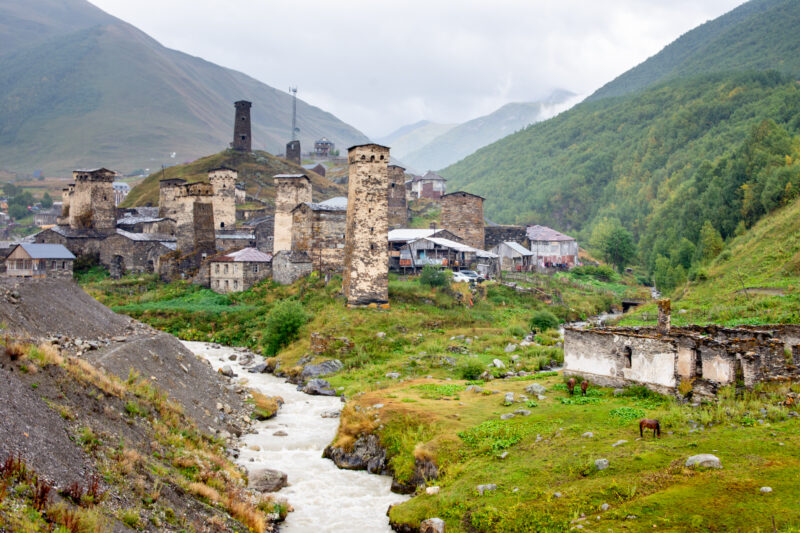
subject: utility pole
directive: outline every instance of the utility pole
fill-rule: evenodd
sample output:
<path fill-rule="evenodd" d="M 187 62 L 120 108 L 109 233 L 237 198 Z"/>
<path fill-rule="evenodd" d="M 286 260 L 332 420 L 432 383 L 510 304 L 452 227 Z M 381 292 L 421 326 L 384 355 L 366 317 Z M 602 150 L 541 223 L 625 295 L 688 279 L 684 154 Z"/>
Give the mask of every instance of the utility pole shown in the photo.
<path fill-rule="evenodd" d="M 296 135 L 299 130 L 296 125 L 296 116 L 297 86 L 290 86 L 289 91 L 293 96 L 292 105 L 292 127 L 291 140 L 293 141 L 298 139 Z"/>

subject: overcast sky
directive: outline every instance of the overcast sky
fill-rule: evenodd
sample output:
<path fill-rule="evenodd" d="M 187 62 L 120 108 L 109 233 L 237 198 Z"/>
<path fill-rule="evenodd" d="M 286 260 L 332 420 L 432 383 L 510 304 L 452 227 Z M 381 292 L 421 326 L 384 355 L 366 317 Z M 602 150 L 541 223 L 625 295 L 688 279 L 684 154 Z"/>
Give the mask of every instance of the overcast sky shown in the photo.
<path fill-rule="evenodd" d="M 166 46 L 236 69 L 280 90 L 296 84 L 299 98 L 329 111 L 374 138 L 384 135 L 403 125 L 425 119 L 446 123 L 462 122 L 490 112 L 509 102 L 538 100 L 560 87 L 585 96 L 650 56 L 687 31 L 736 7 L 744 0 L 377 0 L 91 0 L 95 5 L 145 31 Z"/>

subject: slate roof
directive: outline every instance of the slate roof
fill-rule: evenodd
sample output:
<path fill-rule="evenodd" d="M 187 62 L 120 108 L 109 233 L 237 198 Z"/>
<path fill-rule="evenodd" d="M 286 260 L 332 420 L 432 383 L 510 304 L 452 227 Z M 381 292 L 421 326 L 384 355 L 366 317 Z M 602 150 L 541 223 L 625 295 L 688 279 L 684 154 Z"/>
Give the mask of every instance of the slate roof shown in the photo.
<path fill-rule="evenodd" d="M 504 241 L 503 245 L 504 244 L 516 252 L 524 256 L 530 256 L 535 255 L 531 251 L 527 249 L 523 246 L 516 242 L 510 241 Z"/>
<path fill-rule="evenodd" d="M 272 262 L 272 254 L 262 252 L 252 247 L 248 247 L 223 255 L 219 255 L 209 260 L 213 262 Z"/>
<path fill-rule="evenodd" d="M 155 217 L 136 215 L 127 215 L 117 220 L 117 225 L 134 225 L 138 223 L 151 223 L 160 222 L 166 220 L 166 218 L 160 217 Z"/>
<path fill-rule="evenodd" d="M 278 174 L 273 176 L 274 178 L 289 179 L 297 179 L 304 178 L 310 180 L 310 179 L 307 175 L 303 174 Z"/>
<path fill-rule="evenodd" d="M 575 239 L 546 226 L 536 225 L 532 226 L 528 226 L 526 232 L 528 239 L 532 241 L 574 241 Z"/>
<path fill-rule="evenodd" d="M 414 176 L 411 182 L 417 182 L 425 180 L 430 180 L 447 181 L 446 179 L 432 171 L 427 171 L 424 175 L 420 176 Z"/>
<path fill-rule="evenodd" d="M 43 244 L 23 243 L 18 245 L 33 259 L 75 259 L 75 257 L 67 248 L 60 244 Z"/>
<path fill-rule="evenodd" d="M 148 242 L 152 241 L 165 243 L 170 242 L 176 242 L 176 238 L 170 235 L 153 233 L 138 233 L 130 232 L 117 228 L 115 233 L 128 238 L 133 241 Z"/>

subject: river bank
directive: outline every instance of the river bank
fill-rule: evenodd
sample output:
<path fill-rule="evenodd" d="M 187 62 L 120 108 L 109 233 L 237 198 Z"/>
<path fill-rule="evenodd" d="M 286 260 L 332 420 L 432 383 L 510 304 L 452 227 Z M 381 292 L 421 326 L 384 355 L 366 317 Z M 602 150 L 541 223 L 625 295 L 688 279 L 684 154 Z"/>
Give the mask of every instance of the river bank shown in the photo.
<path fill-rule="evenodd" d="M 283 533 L 359 531 L 391 532 L 386 512 L 390 505 L 406 501 L 407 497 L 390 492 L 391 478 L 361 471 L 339 470 L 332 461 L 322 458 L 323 449 L 334 439 L 339 423 L 338 414 L 344 405 L 338 397 L 311 396 L 296 390 L 296 386 L 269 374 L 251 374 L 236 360 L 230 360 L 231 355 L 241 355 L 235 349 L 201 342 L 184 341 L 184 345 L 195 354 L 211 363 L 215 371 L 228 364 L 237 376 L 234 380 L 262 394 L 283 397 L 284 403 L 275 418 L 253 424 L 255 432 L 241 437 L 239 455 L 236 462 L 246 468 L 249 474 L 266 468 L 280 470 L 288 475 L 288 485 L 277 494 L 287 499 L 294 508 L 280 528 Z"/>

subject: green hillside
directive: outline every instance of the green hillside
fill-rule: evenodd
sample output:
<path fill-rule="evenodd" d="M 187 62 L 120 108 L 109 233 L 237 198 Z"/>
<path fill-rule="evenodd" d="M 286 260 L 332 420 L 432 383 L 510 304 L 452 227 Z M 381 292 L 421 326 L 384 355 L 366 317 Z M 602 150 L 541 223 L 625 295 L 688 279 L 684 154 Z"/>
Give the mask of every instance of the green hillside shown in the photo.
<path fill-rule="evenodd" d="M 262 151 L 247 153 L 230 150 L 225 151 L 202 158 L 188 164 L 172 166 L 152 174 L 131 190 L 122 205 L 124 207 L 158 205 L 159 191 L 159 180 L 169 178 L 181 178 L 190 182 L 207 181 L 207 173 L 209 169 L 225 166 L 237 170 L 239 174 L 239 181 L 244 183 L 248 194 L 270 204 L 274 202 L 275 194 L 273 180 L 274 175 L 284 173 L 303 173 L 311 178 L 313 190 L 313 200 L 320 201 L 336 196 L 346 195 L 346 187 L 334 183 L 327 179 L 283 159 Z"/>
<path fill-rule="evenodd" d="M 716 19 L 708 22 L 688 32 L 651 58 L 607 84 L 589 98 L 595 99 L 628 94 L 670 79 L 734 70 L 757 70 L 776 69 L 782 72 L 794 75 L 800 74 L 800 57 L 797 53 L 798 43 L 795 30 L 800 22 L 800 10 L 795 0 L 753 0 Z"/>
<path fill-rule="evenodd" d="M 677 288 L 673 294 L 673 323 L 680 325 L 691 323 L 718 323 L 728 325 L 747 324 L 800 323 L 800 199 L 795 201 L 764 218 L 747 232 L 733 239 L 711 264 L 701 270 L 696 281 Z M 657 313 L 653 305 L 632 311 L 624 320 L 623 324 L 653 323 Z"/>
<path fill-rule="evenodd" d="M 42 43 L 16 47 L 11 53 L 0 56 L 0 168 L 27 173 L 39 168 L 50 174 L 66 173 L 75 168 L 104 166 L 125 172 L 159 168 L 162 163 L 186 162 L 227 147 L 232 139 L 233 101 L 243 99 L 252 101 L 253 147 L 281 154 L 288 139 L 291 126 L 291 96 L 243 74 L 164 47 L 134 27 L 92 8 L 112 22 L 68 31 L 76 25 L 66 20 L 55 36 Z M 298 124 L 301 142 L 307 150 L 317 138 L 325 136 L 342 146 L 368 141 L 362 133 L 322 110 L 298 100 Z M 23 19 L 36 20 L 51 10 L 50 0 L 34 0 L 14 9 L 14 19 L 5 3 L 0 4 L 0 31 L 3 21 Z M 89 6 L 88 2 L 69 0 L 70 9 Z"/>

